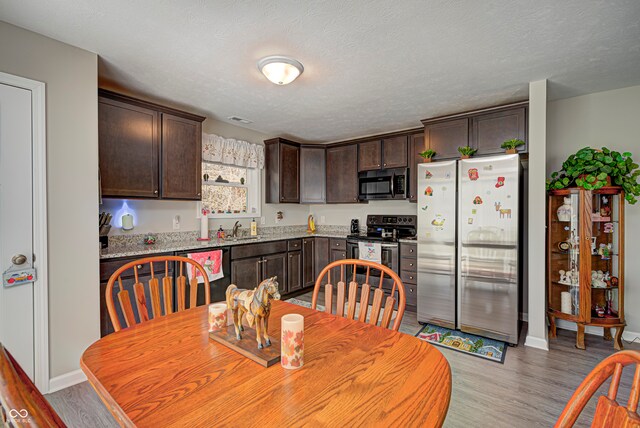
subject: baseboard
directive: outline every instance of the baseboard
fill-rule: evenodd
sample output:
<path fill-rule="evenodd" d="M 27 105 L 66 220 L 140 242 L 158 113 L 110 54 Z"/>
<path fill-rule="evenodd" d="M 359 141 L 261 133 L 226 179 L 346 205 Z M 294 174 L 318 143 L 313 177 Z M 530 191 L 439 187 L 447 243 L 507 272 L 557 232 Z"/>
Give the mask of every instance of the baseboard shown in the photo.
<path fill-rule="evenodd" d="M 549 342 L 545 339 L 532 336 L 527 336 L 524 345 L 530 347 L 539 349 L 547 351 L 549 350 L 548 343 Z"/>
<path fill-rule="evenodd" d="M 565 330 L 576 331 L 577 327 L 576 323 L 571 322 L 560 319 L 556 319 L 556 324 L 557 328 L 560 328 Z M 603 328 L 594 326 L 586 326 L 584 333 L 599 336 L 603 336 Z M 624 330 L 622 337 L 624 340 L 631 341 L 637 338 L 640 338 L 640 333 L 638 332 Z M 612 327 L 612 335 L 614 335 L 615 327 Z"/>
<path fill-rule="evenodd" d="M 49 384 L 49 389 L 48 393 L 52 393 L 69 387 L 85 381 L 87 380 L 86 376 L 83 372 L 79 369 L 50 379 Z"/>

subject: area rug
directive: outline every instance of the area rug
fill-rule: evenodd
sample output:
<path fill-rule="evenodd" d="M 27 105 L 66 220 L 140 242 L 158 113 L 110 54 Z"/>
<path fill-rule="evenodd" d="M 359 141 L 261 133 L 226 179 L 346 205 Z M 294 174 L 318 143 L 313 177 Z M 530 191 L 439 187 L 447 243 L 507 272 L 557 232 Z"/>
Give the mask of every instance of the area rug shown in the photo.
<path fill-rule="evenodd" d="M 451 349 L 503 364 L 505 358 L 507 346 L 504 342 L 478 336 L 430 324 L 427 324 L 415 335 L 420 339 L 436 345 Z"/>
<path fill-rule="evenodd" d="M 291 298 L 284 301 L 286 302 L 307 308 L 311 308 L 311 302 L 307 302 L 299 299 L 294 298 Z M 317 308 L 315 308 L 319 311 L 324 311 L 325 309 L 324 305 L 317 304 Z"/>

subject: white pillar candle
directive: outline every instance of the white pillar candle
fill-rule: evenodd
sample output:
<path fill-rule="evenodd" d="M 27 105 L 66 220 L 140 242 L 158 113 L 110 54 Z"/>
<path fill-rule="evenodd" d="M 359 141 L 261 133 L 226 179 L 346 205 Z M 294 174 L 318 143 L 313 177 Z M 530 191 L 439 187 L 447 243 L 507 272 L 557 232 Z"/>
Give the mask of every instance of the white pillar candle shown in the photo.
<path fill-rule="evenodd" d="M 203 240 L 208 240 L 209 238 L 208 222 L 208 218 L 207 215 L 203 214 L 201 215 L 200 228 L 200 239 Z"/>
<path fill-rule="evenodd" d="M 226 303 L 217 303 L 213 304 L 210 304 L 208 309 L 209 311 L 208 317 L 209 327 L 209 332 L 222 330 L 226 328 L 227 324 L 227 307 Z"/>
<path fill-rule="evenodd" d="M 281 319 L 281 365 L 287 369 L 296 369 L 302 367 L 304 363 L 304 317 L 299 314 L 286 314 Z"/>
<path fill-rule="evenodd" d="M 561 312 L 569 314 L 573 313 L 572 312 L 572 307 L 571 296 L 570 292 L 561 292 Z"/>
<path fill-rule="evenodd" d="M 122 223 L 122 229 L 127 230 L 132 230 L 134 226 L 133 225 L 133 216 L 130 214 L 124 214 L 121 219 Z"/>

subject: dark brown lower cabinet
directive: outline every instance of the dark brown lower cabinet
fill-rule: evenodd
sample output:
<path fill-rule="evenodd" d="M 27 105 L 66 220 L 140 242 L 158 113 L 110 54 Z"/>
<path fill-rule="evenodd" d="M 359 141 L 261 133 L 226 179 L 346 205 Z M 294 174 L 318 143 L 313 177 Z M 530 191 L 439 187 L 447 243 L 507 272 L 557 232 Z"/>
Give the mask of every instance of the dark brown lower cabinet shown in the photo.
<path fill-rule="evenodd" d="M 314 268 L 315 272 L 315 277 L 318 278 L 321 272 L 329 263 L 329 238 L 323 237 L 315 237 L 315 255 L 314 259 L 315 264 Z M 326 280 L 322 282 L 326 284 Z M 313 283 L 315 284 L 315 278 Z"/>
<path fill-rule="evenodd" d="M 280 293 L 284 294 L 288 292 L 287 260 L 287 253 L 278 253 L 263 257 L 262 270 L 263 268 L 263 280 L 274 276 L 278 278 L 279 288 Z"/>
<path fill-rule="evenodd" d="M 331 249 L 330 262 L 346 259 L 346 250 L 340 249 Z M 334 285 L 340 281 L 341 277 L 341 272 L 340 268 L 333 268 L 331 271 L 331 280 Z M 345 282 L 345 283 L 349 283 L 348 282 L 345 276 Z M 345 274 L 346 276 L 346 267 L 345 269 Z"/>
<path fill-rule="evenodd" d="M 302 251 L 293 251 L 288 253 L 287 271 L 287 275 L 288 283 L 287 292 L 291 292 L 296 291 L 302 289 L 303 285 L 302 280 Z"/>
<path fill-rule="evenodd" d="M 232 283 L 236 285 L 238 288 L 245 289 L 253 289 L 259 284 L 262 279 L 262 256 L 238 260 L 233 260 L 231 263 L 231 273 Z"/>
<path fill-rule="evenodd" d="M 315 238 L 307 238 L 303 239 L 302 252 L 302 287 L 314 287 L 316 277 L 315 272 L 315 251 L 316 243 Z"/>

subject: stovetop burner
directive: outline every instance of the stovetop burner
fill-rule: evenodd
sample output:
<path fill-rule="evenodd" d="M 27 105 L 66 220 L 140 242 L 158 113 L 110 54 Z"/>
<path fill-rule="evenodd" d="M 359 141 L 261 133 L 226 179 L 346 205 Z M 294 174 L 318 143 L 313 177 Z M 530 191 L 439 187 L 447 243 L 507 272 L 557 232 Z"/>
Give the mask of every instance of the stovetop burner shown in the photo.
<path fill-rule="evenodd" d="M 396 242 L 400 239 L 411 238 L 415 238 L 416 234 L 417 216 L 413 215 L 403 215 L 399 216 L 389 215 L 367 215 L 367 231 L 366 235 L 354 234 L 348 236 L 349 239 L 356 240 L 365 240 L 387 242 Z"/>

